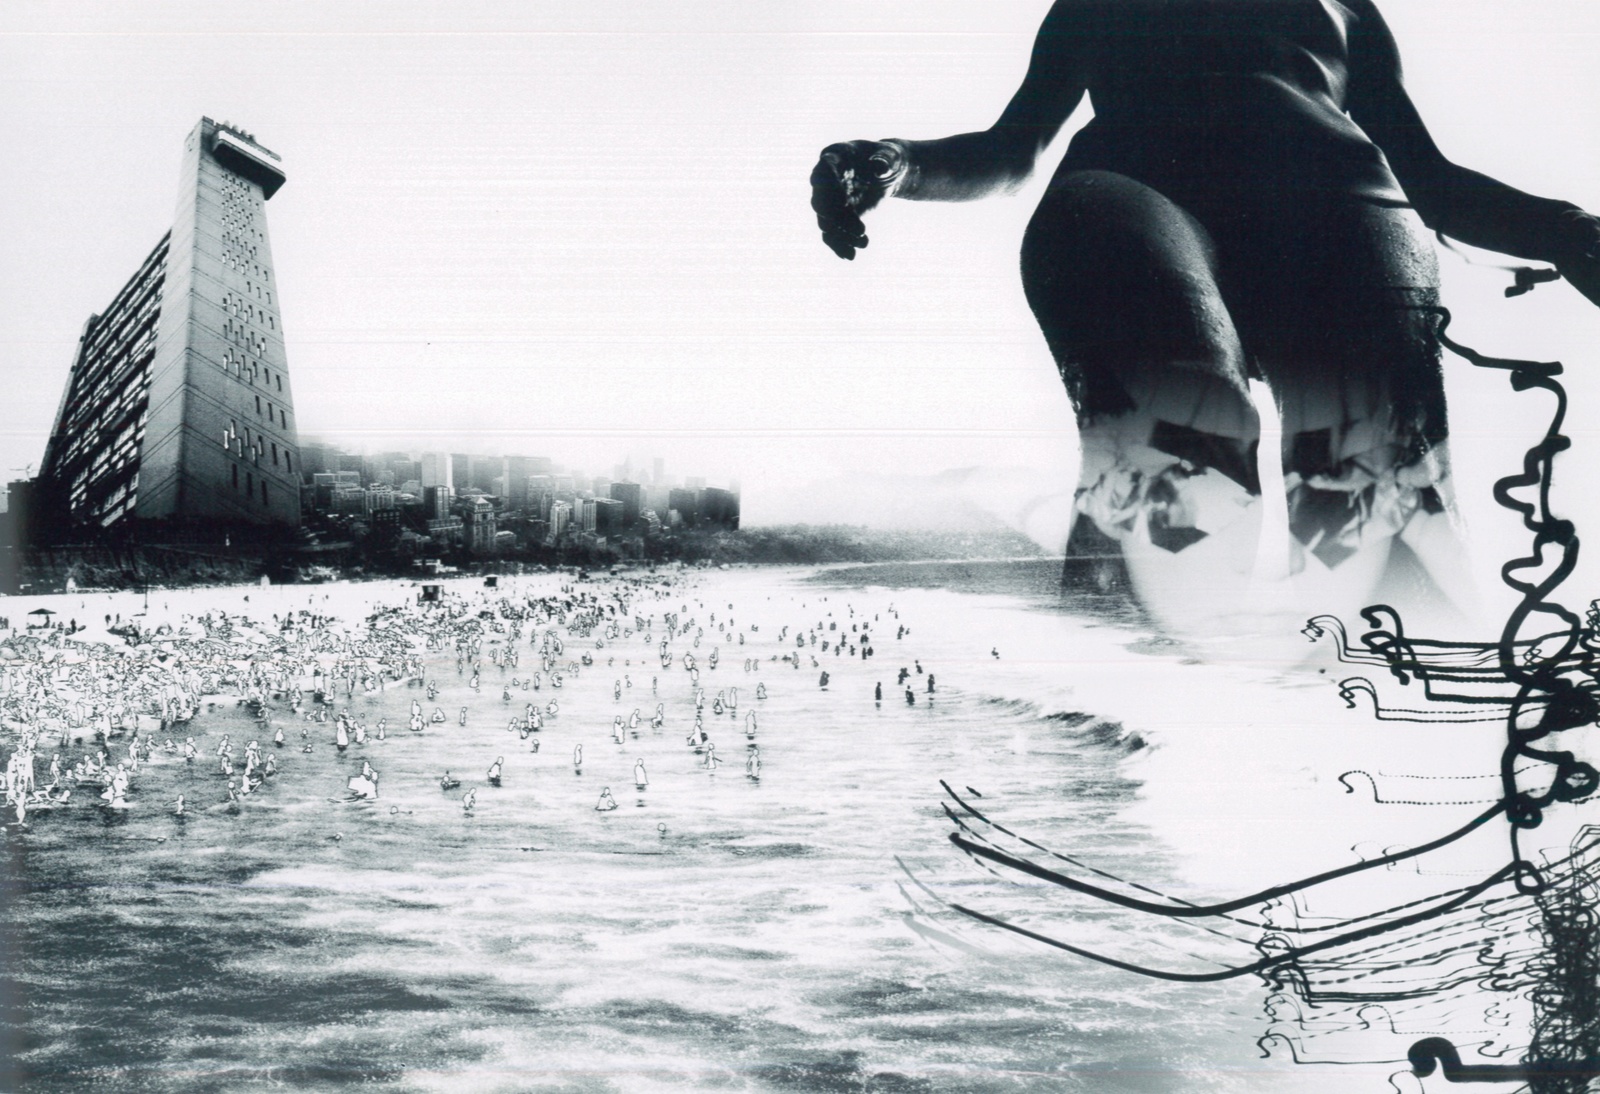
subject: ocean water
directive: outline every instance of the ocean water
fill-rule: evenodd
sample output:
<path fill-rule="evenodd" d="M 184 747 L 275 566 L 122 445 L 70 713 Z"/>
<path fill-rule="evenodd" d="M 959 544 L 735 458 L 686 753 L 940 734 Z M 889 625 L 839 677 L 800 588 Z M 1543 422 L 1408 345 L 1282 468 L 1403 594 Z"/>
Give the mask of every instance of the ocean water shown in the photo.
<path fill-rule="evenodd" d="M 682 636 L 665 671 L 640 634 L 606 644 L 571 637 L 563 662 L 587 648 L 595 660 L 557 690 L 500 692 L 534 667 L 524 638 L 521 669 L 485 668 L 475 693 L 448 652 L 427 655 L 439 699 L 402 684 L 337 700 L 371 726 L 387 716 L 387 739 L 336 752 L 332 723 L 308 723 L 276 702 L 262 723 L 229 697 L 216 697 L 188 728 L 207 760 L 224 732 L 238 744 L 286 730 L 278 774 L 235 815 L 205 809 L 224 795 L 212 765 L 161 757 L 139 774 L 124 814 L 82 805 L 5 834 L 1 1087 L 8 1090 L 781 1091 L 1421 1091 L 1403 1061 L 1418 1033 L 1477 1029 L 1486 1005 L 1469 991 L 1427 1013 L 1428 1027 L 1367 1023 L 1345 1040 L 1273 1040 L 1286 1004 L 1257 976 L 1194 985 L 1145 979 L 984 924 L 951 908 L 967 906 L 1123 959 L 1197 971 L 1254 959 L 1260 932 L 1184 933 L 967 856 L 951 844 L 953 792 L 988 819 L 1105 874 L 1187 899 L 1228 897 L 1448 830 L 1481 810 L 1466 793 L 1425 806 L 1383 804 L 1338 777 L 1359 769 L 1383 783 L 1422 776 L 1472 781 L 1495 769 L 1499 727 L 1382 726 L 1341 700 L 1334 680 L 1350 673 L 1298 632 L 1248 646 L 1180 645 L 1130 623 L 1090 621 L 1060 606 L 1052 562 L 688 572 L 631 612 L 679 611 L 707 630 L 696 649 Z M 371 607 L 412 602 L 415 586 L 394 583 L 173 592 L 38 598 L 87 619 L 147 610 L 152 621 L 216 606 L 255 617 L 306 606 L 356 623 Z M 866 623 L 875 635 L 871 660 L 806 648 L 795 668 L 793 631 Z M 682 653 L 697 657 L 718 769 L 686 743 L 695 707 Z M 1432 871 L 1471 873 L 1504 860 L 1503 838 L 1491 830 Z M 447 582 L 466 598 L 551 592 L 557 577 Z M 1391 870 L 1343 900 L 1396 902 L 1433 878 Z M 337 800 L 364 759 L 381 773 L 379 801 L 347 805 Z M 529 700 L 561 707 L 528 742 L 505 728 Z M 416 734 L 405 727 L 412 698 L 451 717 Z M 610 727 L 638 707 L 645 721 L 617 745 Z M 1497 1052 L 1527 1035 L 1515 1019 L 1497 1026 Z M 737 709 L 714 716 L 711 698 L 736 687 Z M 760 747 L 760 780 L 746 776 L 750 744 Z M 181 792 L 194 812 L 178 820 L 168 805 Z M 448 768 L 463 786 L 445 793 L 436 780 Z M 637 791 L 632 772 L 642 759 L 650 785 Z M 501 787 L 484 776 L 504 756 Z M 595 810 L 604 787 L 619 808 Z M 916 703 L 896 681 L 906 668 Z"/>

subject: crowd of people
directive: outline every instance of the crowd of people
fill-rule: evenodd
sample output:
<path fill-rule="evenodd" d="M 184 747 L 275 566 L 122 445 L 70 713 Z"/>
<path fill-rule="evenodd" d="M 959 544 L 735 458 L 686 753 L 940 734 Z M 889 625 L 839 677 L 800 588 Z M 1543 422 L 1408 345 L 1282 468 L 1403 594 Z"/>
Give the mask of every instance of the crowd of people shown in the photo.
<path fill-rule="evenodd" d="M 12 830 L 25 830 L 45 813 L 83 806 L 118 812 L 159 807 L 182 819 L 197 813 L 235 813 L 282 775 L 288 750 L 301 754 L 295 777 L 319 770 L 316 755 L 354 752 L 329 780 L 331 803 L 375 803 L 385 785 L 369 746 L 397 739 L 390 730 L 404 724 L 408 736 L 480 719 L 495 697 L 511 714 L 504 727 L 531 757 L 539 752 L 541 731 L 560 718 L 563 690 L 599 676 L 613 704 L 610 741 L 623 749 L 643 731 L 662 734 L 673 704 L 690 697 L 683 737 L 699 768 L 712 775 L 727 762 L 712 736 L 720 723 L 730 737 L 743 728 L 745 778 L 762 778 L 758 709 L 770 692 L 762 671 L 820 669 L 827 657 L 869 660 L 888 625 L 897 643 L 910 634 L 890 605 L 886 625 L 846 604 L 841 619 L 827 610 L 814 622 L 785 624 L 773 635 L 734 618 L 734 605 L 706 605 L 680 577 L 650 575 L 544 585 L 545 591 L 520 593 L 461 582 L 439 601 L 406 592 L 357 620 L 340 618 L 309 592 L 304 606 L 276 612 L 222 609 L 172 615 L 161 621 L 106 613 L 104 632 L 54 626 L 12 632 L 0 642 L 0 723 L 8 732 L 4 799 Z M 480 791 L 501 787 L 514 776 L 503 745 L 483 761 L 483 778 L 468 785 L 447 770 L 436 778 L 441 790 L 457 794 L 463 816 L 480 809 Z M 155 804 L 137 793 L 141 775 L 152 764 L 181 765 L 183 793 Z M 724 663 L 724 650 L 738 657 L 745 685 L 712 686 L 707 675 Z M 241 707 L 252 729 L 241 735 L 207 713 Z M 409 689 L 409 716 L 392 728 L 387 713 L 404 709 L 385 695 L 392 688 Z M 451 719 L 439 697 L 465 685 L 468 700 Z M 642 756 L 633 758 L 632 782 L 641 796 L 651 783 Z M 608 813 L 618 806 L 608 785 L 593 808 Z M 911 667 L 901 667 L 898 681 L 912 705 Z M 573 747 L 572 770 L 583 774 L 582 741 Z"/>

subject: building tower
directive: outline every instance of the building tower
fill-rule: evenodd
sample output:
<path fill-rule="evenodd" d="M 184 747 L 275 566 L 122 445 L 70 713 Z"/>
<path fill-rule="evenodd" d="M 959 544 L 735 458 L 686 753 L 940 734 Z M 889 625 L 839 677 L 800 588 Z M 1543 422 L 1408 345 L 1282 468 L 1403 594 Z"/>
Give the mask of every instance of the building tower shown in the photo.
<path fill-rule="evenodd" d="M 286 179 L 280 158 L 239 128 L 203 117 L 186 139 L 174 225 L 107 308 L 86 322 L 39 473 L 38 509 L 57 530 L 122 528 L 150 522 L 192 530 L 243 524 L 294 527 L 300 523 L 299 454 L 277 286 L 263 207 Z"/>

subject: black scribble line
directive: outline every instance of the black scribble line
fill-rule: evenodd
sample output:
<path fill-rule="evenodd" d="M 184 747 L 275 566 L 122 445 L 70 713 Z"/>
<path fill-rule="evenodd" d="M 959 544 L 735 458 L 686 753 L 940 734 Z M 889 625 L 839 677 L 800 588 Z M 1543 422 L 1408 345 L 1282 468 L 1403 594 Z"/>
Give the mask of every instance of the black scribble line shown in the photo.
<path fill-rule="evenodd" d="M 1339 782 L 1353 794 L 1352 777 L 1366 777 L 1377 803 L 1424 805 L 1490 804 L 1466 824 L 1435 839 L 1228 900 L 1199 903 L 1172 897 L 1040 845 L 990 819 L 944 783 L 944 812 L 955 825 L 949 841 L 992 876 L 1002 868 L 1130 912 L 1184 924 L 1215 917 L 1263 931 L 1255 960 L 1203 971 L 1164 968 L 1103 953 L 966 905 L 938 899 L 952 912 L 1115 969 L 1163 980 L 1201 984 L 1258 974 L 1272 990 L 1315 1006 L 1336 1002 L 1410 1004 L 1464 999 L 1473 988 L 1526 1001 L 1532 1008 L 1531 1042 L 1516 1063 L 1463 1063 L 1460 1047 L 1442 1033 L 1421 1038 L 1403 1055 L 1417 1077 L 1441 1073 L 1447 1082 L 1521 1082 L 1531 1094 L 1581 1094 L 1600 1073 L 1600 894 L 1594 871 L 1595 829 L 1585 828 L 1566 857 L 1540 864 L 1523 852 L 1523 834 L 1540 826 L 1550 808 L 1587 802 L 1600 788 L 1600 773 L 1590 761 L 1555 745 L 1556 734 L 1600 723 L 1600 602 L 1593 603 L 1584 619 L 1552 597 L 1576 566 L 1579 542 L 1575 524 L 1552 514 L 1550 503 L 1554 458 L 1571 446 L 1563 431 L 1568 405 L 1560 364 L 1489 357 L 1458 343 L 1448 336 L 1449 312 L 1433 308 L 1437 341 L 1475 367 L 1506 372 L 1513 391 L 1547 391 L 1556 402 L 1543 436 L 1524 452 L 1520 468 L 1493 483 L 1496 504 L 1518 515 L 1532 539 L 1526 553 L 1501 565 L 1501 581 L 1519 596 L 1493 643 L 1410 637 L 1397 610 L 1381 603 L 1361 610 L 1368 629 L 1352 642 L 1342 620 L 1324 614 L 1309 619 L 1303 631 L 1312 641 L 1331 636 L 1340 662 L 1382 668 L 1401 686 L 1420 685 L 1423 708 L 1388 707 L 1366 676 L 1341 679 L 1338 694 L 1351 710 L 1365 694 L 1378 722 L 1504 723 L 1505 741 L 1495 775 L 1436 777 L 1497 782 L 1495 796 L 1459 801 L 1385 797 L 1373 774 L 1347 771 Z M 1320 924 L 1272 924 L 1267 918 L 1275 907 L 1301 918 L 1297 900 L 1320 884 L 1418 860 L 1468 837 L 1500 817 L 1507 823 L 1508 860 L 1474 883 L 1364 915 Z M 1309 1052 L 1303 1040 L 1271 1028 L 1257 1042 L 1265 1055 L 1280 1044 L 1296 1063 L 1355 1063 L 1326 1052 Z M 1510 1054 L 1497 1036 L 1471 1047 L 1489 1059 Z M 987 838 L 992 830 L 1029 849 L 1014 855 Z M 1032 851 L 1072 869 L 1045 867 L 1027 856 Z M 1259 907 L 1261 919 L 1234 914 Z M 1292 933 L 1319 937 L 1293 944 Z M 1377 1056 L 1360 1063 L 1397 1062 Z"/>

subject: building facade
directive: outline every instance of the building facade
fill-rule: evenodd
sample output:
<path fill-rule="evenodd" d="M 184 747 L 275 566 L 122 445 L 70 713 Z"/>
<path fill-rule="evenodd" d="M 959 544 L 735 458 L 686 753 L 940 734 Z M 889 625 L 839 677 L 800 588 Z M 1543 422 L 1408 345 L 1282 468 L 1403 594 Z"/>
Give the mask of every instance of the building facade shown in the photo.
<path fill-rule="evenodd" d="M 300 523 L 299 452 L 277 284 L 263 207 L 286 179 L 279 157 L 241 130 L 203 117 L 186 139 L 174 225 L 106 309 L 86 322 L 39 473 L 41 516 L 58 529 L 130 527 L 133 522 L 297 527 Z"/>

